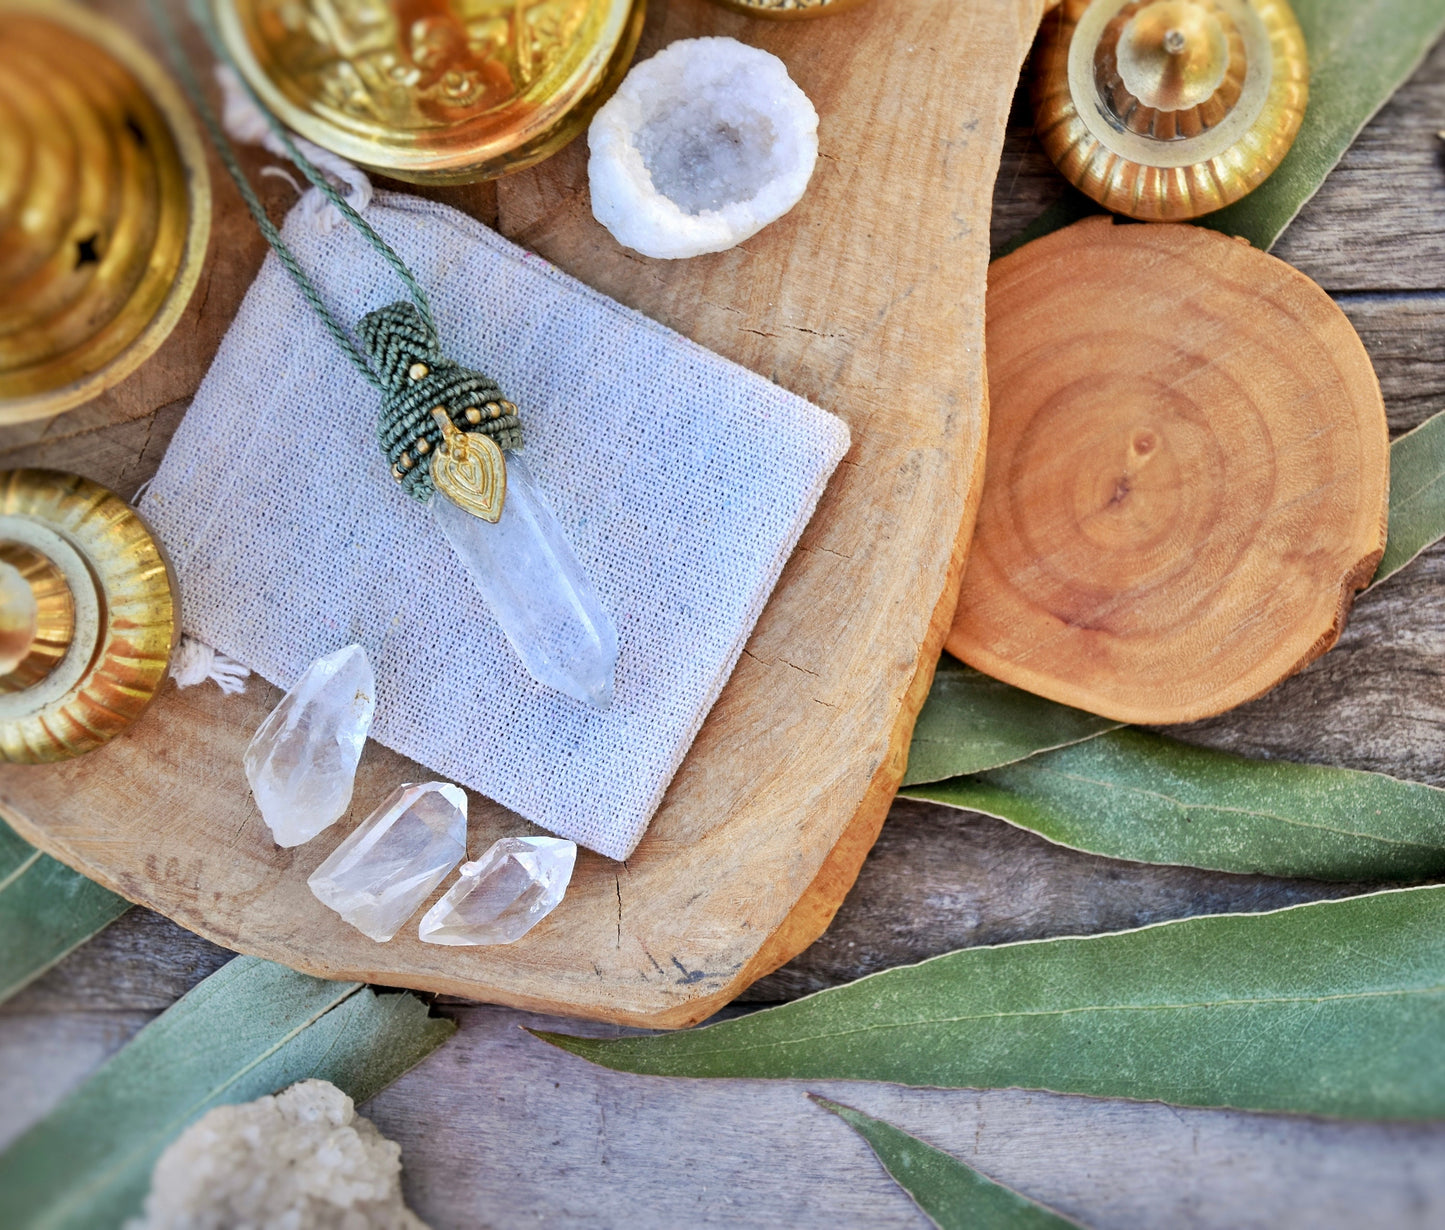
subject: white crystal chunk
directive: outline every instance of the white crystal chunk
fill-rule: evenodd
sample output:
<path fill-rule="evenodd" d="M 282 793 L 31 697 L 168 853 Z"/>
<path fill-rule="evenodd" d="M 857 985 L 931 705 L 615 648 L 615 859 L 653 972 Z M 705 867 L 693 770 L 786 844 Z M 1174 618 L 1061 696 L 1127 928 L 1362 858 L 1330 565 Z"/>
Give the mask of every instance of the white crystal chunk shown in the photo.
<path fill-rule="evenodd" d="M 433 782 L 400 786 L 309 876 L 308 883 L 314 895 L 351 925 L 379 942 L 389 941 L 443 879 L 466 857 L 467 797 L 456 785 Z"/>
<path fill-rule="evenodd" d="M 723 251 L 740 243 L 789 211 L 803 196 L 818 158 L 817 112 L 776 56 L 729 38 L 711 37 L 677 41 L 649 60 L 633 67 L 613 97 L 598 111 L 589 130 L 589 175 L 594 216 L 623 244 L 649 257 L 678 258 Z"/>
<path fill-rule="evenodd" d="M 488 604 L 499 625 L 531 675 L 545 685 L 604 711 L 611 704 L 618 645 L 615 627 L 520 454 L 507 452 L 507 493 L 502 516 L 495 525 L 473 515 L 437 491 L 429 503 L 438 524 Z"/>
<path fill-rule="evenodd" d="M 498 839 L 479 860 L 462 865 L 460 881 L 425 914 L 418 929 L 422 941 L 444 945 L 484 945 L 512 943 L 527 933 L 562 901 L 576 862 L 577 845 L 570 841 L 545 836 Z"/>
<path fill-rule="evenodd" d="M 289 847 L 305 843 L 340 818 L 350 805 L 357 766 L 374 717 L 376 688 L 373 672 L 364 647 L 352 644 L 313 663 L 257 730 L 244 755 L 245 772 L 257 805 L 278 846 Z"/>

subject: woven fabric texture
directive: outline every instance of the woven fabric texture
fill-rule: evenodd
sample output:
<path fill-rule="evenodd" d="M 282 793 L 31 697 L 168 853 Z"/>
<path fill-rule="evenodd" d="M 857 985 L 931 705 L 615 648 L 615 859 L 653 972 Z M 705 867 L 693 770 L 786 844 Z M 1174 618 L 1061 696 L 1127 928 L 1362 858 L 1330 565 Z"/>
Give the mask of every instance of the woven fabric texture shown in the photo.
<path fill-rule="evenodd" d="M 635 847 L 727 677 L 850 438 L 841 420 L 597 293 L 453 209 L 404 195 L 379 193 L 366 216 L 427 287 L 448 357 L 493 376 L 525 416 L 528 462 L 617 624 L 620 646 L 614 706 L 603 715 L 531 681 L 424 506 L 399 491 L 374 440 L 380 398 L 345 359 L 274 257 L 267 258 L 141 505 L 173 560 L 181 588 L 184 631 L 286 688 L 316 659 L 352 641 L 367 647 L 379 682 L 374 738 L 545 828 L 615 859 Z M 352 321 L 399 296 L 395 275 L 350 227 L 319 236 L 292 216 L 284 235 L 341 318 Z"/>

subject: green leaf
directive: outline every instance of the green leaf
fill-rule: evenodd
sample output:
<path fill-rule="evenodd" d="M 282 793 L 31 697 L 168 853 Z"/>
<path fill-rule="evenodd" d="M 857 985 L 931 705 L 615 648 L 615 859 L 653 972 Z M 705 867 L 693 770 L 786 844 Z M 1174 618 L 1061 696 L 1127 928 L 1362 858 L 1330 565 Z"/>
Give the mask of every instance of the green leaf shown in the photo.
<path fill-rule="evenodd" d="M 28 845 L 0 819 L 0 1002 L 5 1001 L 131 907 L 129 902 Z"/>
<path fill-rule="evenodd" d="M 945 654 L 938 667 L 932 688 L 915 726 L 904 786 L 936 782 L 1009 764 L 1041 752 L 1070 745 L 1118 728 L 1120 723 L 1052 702 L 984 675 Z"/>
<path fill-rule="evenodd" d="M 151 1024 L 0 1157 L 0 1205 L 7 1230 L 79 1230 L 118 1225 L 140 1209 L 157 1156 L 184 1127 L 214 1106 L 251 1100 L 312 1076 L 332 1081 L 360 1104 L 430 1053 L 455 1030 L 454 1022 L 429 1017 L 427 1007 L 410 994 L 377 995 L 359 984 L 322 981 L 263 960 L 240 956 L 199 984 Z"/>
<path fill-rule="evenodd" d="M 1360 1118 L 1423 1120 L 1445 1118 L 1445 887 L 1398 890 L 1256 915 L 1193 918 L 1123 933 L 967 949 L 716 1025 L 679 1033 L 607 1040 L 540 1034 L 558 1046 L 615 1070 L 664 1076 L 874 1080 L 929 1087 L 1020 1088 L 1178 1104 Z"/>
<path fill-rule="evenodd" d="M 940 1230 L 1053 1230 L 1079 1224 L 986 1177 L 954 1156 L 939 1150 L 892 1125 L 825 1098 L 809 1094 L 814 1101 L 852 1126 L 867 1142 L 887 1171 Z"/>
<path fill-rule="evenodd" d="M 1402 569 L 1426 549 L 1445 535 L 1445 413 L 1440 413 L 1396 440 L 1391 447 L 1389 528 L 1387 546 L 1373 581 L 1375 585 Z"/>
<path fill-rule="evenodd" d="M 910 789 L 909 795 L 996 816 L 1062 845 L 1109 857 L 1141 862 L 1185 865 L 1223 871 L 1332 880 L 1419 880 L 1445 873 L 1445 790 L 1371 773 L 1274 761 L 1260 761 L 1186 745 L 1132 728 L 976 776 Z"/>
<path fill-rule="evenodd" d="M 1445 28 L 1445 0 L 1295 0 L 1294 7 L 1309 46 L 1312 76 L 1308 109 L 1294 146 L 1274 174 L 1252 195 L 1200 221 L 1212 228 L 1243 237 L 1262 250 L 1268 250 L 1317 190 L 1367 123 L 1413 73 Z"/>

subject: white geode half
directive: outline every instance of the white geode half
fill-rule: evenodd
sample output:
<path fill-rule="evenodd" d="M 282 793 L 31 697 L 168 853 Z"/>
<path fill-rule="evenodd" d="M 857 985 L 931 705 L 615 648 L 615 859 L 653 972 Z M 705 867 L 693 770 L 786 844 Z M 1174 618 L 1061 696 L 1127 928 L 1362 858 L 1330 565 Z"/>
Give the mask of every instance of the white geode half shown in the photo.
<path fill-rule="evenodd" d="M 817 161 L 817 112 L 776 56 L 730 38 L 710 37 L 678 41 L 630 71 L 614 96 L 596 114 L 589 131 L 589 173 L 594 216 L 623 244 L 650 257 L 680 258 L 728 250 L 788 212 L 803 195 Z"/>

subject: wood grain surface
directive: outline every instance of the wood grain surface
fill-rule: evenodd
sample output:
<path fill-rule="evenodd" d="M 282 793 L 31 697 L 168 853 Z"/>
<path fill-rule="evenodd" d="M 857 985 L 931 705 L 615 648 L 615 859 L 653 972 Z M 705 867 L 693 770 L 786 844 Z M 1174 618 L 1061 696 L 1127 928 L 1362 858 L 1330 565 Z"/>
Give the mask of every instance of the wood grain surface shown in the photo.
<path fill-rule="evenodd" d="M 797 1084 L 671 1082 L 604 1072 L 528 1040 L 519 1013 L 441 1002 L 462 1024 L 457 1038 L 367 1108 L 403 1144 L 408 1198 L 436 1230 L 553 1226 L 579 1230 L 668 1230 L 681 1225 L 776 1226 L 799 1230 L 926 1230 L 927 1223 L 847 1128 L 810 1107 Z M 1012 1092 L 918 1091 L 855 1085 L 818 1088 L 896 1122 L 1095 1227 L 1430 1228 L 1445 1222 L 1445 1133 L 1438 1127 L 1346 1124 Z M 822 939 L 747 994 L 776 1001 L 965 945 L 1107 930 L 1196 913 L 1267 909 L 1351 889 L 1120 863 L 1064 850 L 996 821 L 932 805 L 898 802 L 850 895 Z M 1445 174 L 1435 133 L 1445 112 L 1445 47 L 1441 47 L 1357 144 L 1276 251 L 1326 286 L 1353 320 L 1376 364 L 1395 434 L 1445 406 Z M 1338 647 L 1258 702 L 1171 735 L 1247 754 L 1364 768 L 1445 785 L 1445 548 L 1436 548 L 1385 585 L 1360 597 Z M 0 1144 L 25 1128 L 133 1033 L 230 954 L 159 916 L 137 909 L 0 1010 Z M 1045 207 L 1059 187 L 1017 107 L 995 196 L 994 242 L 1007 239 Z M 5 464 L 65 464 L 69 458 L 121 459 L 119 445 L 93 426 L 54 442 L 39 433 Z M 165 439 L 181 406 L 136 421 Z M 468 206 L 481 214 L 486 192 L 474 190 Z M 289 189 L 266 180 L 278 207 Z M 241 234 L 231 248 L 240 262 L 249 256 Z"/>
<path fill-rule="evenodd" d="M 1281 260 L 1206 228 L 1182 225 L 1127 226 L 1096 216 L 1038 240 L 995 262 L 990 272 L 986 330 L 991 404 L 987 480 L 959 607 L 946 646 L 954 655 L 998 679 L 1081 709 L 1132 723 L 1177 723 L 1215 716 L 1263 694 L 1334 646 L 1356 593 L 1372 579 L 1384 550 L 1388 515 L 1389 453 L 1384 404 L 1370 358 L 1346 315 L 1315 283 Z"/>
<path fill-rule="evenodd" d="M 499 188 L 500 229 L 588 283 L 842 416 L 854 442 L 643 842 L 624 864 L 584 856 L 563 905 L 519 943 L 497 948 L 427 946 L 409 929 L 382 947 L 351 928 L 312 897 L 305 877 L 396 782 L 426 774 L 373 744 L 362 763 L 351 818 L 302 848 L 278 850 L 247 795 L 241 753 L 277 695 L 259 684 L 240 697 L 171 689 L 129 734 L 79 762 L 0 770 L 0 805 L 22 834 L 72 866 L 220 943 L 327 977 L 350 977 L 619 1022 L 673 1026 L 695 1023 L 816 939 L 841 903 L 886 815 L 953 608 L 980 487 L 985 402 L 982 325 L 990 197 L 1012 93 L 1044 0 L 913 0 L 904 6 L 871 5 L 823 22 L 765 25 L 700 0 L 672 0 L 653 9 L 641 55 L 684 36 L 737 33 L 780 54 L 820 112 L 822 157 L 806 198 L 789 216 L 732 252 L 683 262 L 648 261 L 618 247 L 591 217 L 581 145 Z M 506 810 L 477 801 L 469 834 L 472 853 L 527 826 Z M 142 480 L 156 444 L 119 410 L 115 417 L 125 474 Z M 112 485 L 121 477 L 78 450 L 64 462 Z M 219 193 L 219 241 L 236 229 L 234 193 Z"/>

